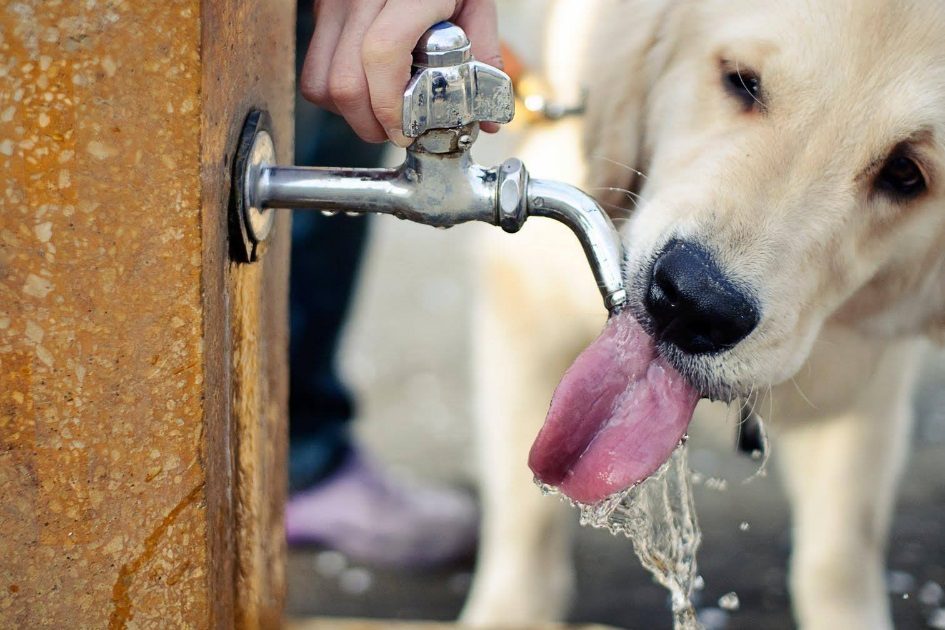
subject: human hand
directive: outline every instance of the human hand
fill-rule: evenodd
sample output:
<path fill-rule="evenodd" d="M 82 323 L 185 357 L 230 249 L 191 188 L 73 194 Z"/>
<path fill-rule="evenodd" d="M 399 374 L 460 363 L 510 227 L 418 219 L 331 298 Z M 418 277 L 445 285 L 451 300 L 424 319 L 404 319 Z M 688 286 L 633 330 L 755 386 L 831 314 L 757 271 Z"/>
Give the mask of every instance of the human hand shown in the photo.
<path fill-rule="evenodd" d="M 411 141 L 402 134 L 403 91 L 409 82 L 413 48 L 426 30 L 440 21 L 450 20 L 465 30 L 471 42 L 473 55 L 481 62 L 502 68 L 495 0 L 315 0 L 315 29 L 304 63 L 300 84 L 302 95 L 317 105 L 341 115 L 361 138 L 370 142 L 382 142 L 389 139 L 399 146 L 406 147 Z M 483 131 L 495 132 L 499 127 L 495 123 L 482 123 Z"/>

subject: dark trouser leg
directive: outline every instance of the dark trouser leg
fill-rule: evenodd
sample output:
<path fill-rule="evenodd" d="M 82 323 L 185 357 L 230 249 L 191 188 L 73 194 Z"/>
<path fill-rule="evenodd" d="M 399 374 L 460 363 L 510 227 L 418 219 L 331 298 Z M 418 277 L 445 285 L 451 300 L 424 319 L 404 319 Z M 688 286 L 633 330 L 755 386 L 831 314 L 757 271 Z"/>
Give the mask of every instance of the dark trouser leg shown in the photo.
<path fill-rule="evenodd" d="M 336 350 L 355 282 L 369 224 L 365 218 L 325 217 L 316 211 L 296 211 L 293 218 L 291 275 L 290 424 L 290 488 L 295 490 L 309 486 L 330 473 L 344 458 L 350 449 L 348 427 L 354 411 L 352 398 L 336 372 Z M 340 117 L 318 109 L 296 94 L 296 116 L 295 163 L 299 165 L 368 167 L 378 165 L 384 145 L 371 145 L 360 141 Z M 299 2 L 297 63 L 300 69 L 312 31 L 311 2 Z"/>

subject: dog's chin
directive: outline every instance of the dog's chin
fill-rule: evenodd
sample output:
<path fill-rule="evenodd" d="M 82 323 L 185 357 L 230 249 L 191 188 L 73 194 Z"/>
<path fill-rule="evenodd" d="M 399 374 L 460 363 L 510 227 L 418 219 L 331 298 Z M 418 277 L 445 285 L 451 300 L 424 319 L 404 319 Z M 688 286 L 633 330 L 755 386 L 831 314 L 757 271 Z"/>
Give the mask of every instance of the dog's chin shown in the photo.
<path fill-rule="evenodd" d="M 661 341 L 643 304 L 643 287 L 631 285 L 630 297 L 627 308 L 647 334 L 654 338 L 657 352 L 677 370 L 699 393 L 702 398 L 727 403 L 749 396 L 752 388 L 729 381 L 724 374 L 741 373 L 739 366 L 734 364 L 738 360 L 731 355 L 731 350 L 722 355 L 693 355 L 683 351 L 673 344 Z"/>
<path fill-rule="evenodd" d="M 718 357 L 708 358 L 694 356 L 681 351 L 676 346 L 658 341 L 657 350 L 679 373 L 683 375 L 696 390 L 700 392 L 702 398 L 714 401 L 729 403 L 742 398 L 746 398 L 750 393 L 750 388 L 730 383 L 718 374 L 718 367 L 711 364 L 718 363 Z"/>

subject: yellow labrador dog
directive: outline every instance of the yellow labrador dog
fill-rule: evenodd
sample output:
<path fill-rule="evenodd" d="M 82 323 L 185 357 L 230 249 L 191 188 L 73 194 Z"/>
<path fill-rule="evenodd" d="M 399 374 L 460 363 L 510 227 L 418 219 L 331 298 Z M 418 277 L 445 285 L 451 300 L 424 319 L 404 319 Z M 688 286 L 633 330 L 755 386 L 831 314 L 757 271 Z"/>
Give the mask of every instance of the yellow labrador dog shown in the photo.
<path fill-rule="evenodd" d="M 568 178 L 583 172 L 584 185 L 610 207 L 637 207 L 623 227 L 632 318 L 638 323 L 604 335 L 575 363 L 570 381 L 531 455 L 538 476 L 563 484 L 573 497 L 589 500 L 640 477 L 668 453 L 633 442 L 634 421 L 617 438 L 602 429 L 620 401 L 620 372 L 643 371 L 640 387 L 657 402 L 628 413 L 668 413 L 667 432 L 684 432 L 696 396 L 731 401 L 769 390 L 774 452 L 781 464 L 793 509 L 794 544 L 790 572 L 794 611 L 802 629 L 862 630 L 891 628 L 882 563 L 897 482 L 911 431 L 910 394 L 923 339 L 945 333 L 945 0 L 576 0 L 559 2 L 551 19 L 549 76 L 564 101 L 587 89 L 588 113 L 529 139 L 523 154 L 535 175 Z M 499 624 L 554 618 L 565 613 L 571 588 L 567 527 L 560 504 L 540 496 L 523 464 L 547 409 L 550 392 L 570 361 L 599 331 L 604 321 L 575 242 L 557 226 L 533 225 L 521 237 L 484 246 L 488 278 L 475 321 L 485 523 L 479 567 L 465 617 L 470 623 Z M 653 369 L 683 378 L 680 387 L 666 385 Z M 629 354 L 610 352 L 618 344 L 630 344 Z M 577 64 L 576 40 L 588 42 Z"/>

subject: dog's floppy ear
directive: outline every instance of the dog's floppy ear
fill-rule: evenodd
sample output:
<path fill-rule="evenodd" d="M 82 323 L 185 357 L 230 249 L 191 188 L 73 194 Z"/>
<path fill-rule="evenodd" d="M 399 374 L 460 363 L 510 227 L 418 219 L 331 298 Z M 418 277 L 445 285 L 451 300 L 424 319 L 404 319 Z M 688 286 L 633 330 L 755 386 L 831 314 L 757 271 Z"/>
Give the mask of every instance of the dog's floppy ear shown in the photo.
<path fill-rule="evenodd" d="M 587 162 L 586 184 L 609 211 L 631 205 L 625 192 L 609 189 L 614 187 L 634 190 L 638 185 L 636 169 L 645 170 L 645 133 L 646 98 L 651 84 L 669 54 L 667 36 L 672 27 L 671 17 L 678 0 L 638 0 L 634 2 L 601 0 L 586 55 L 584 74 L 588 91 L 584 136 L 584 149 Z"/>

